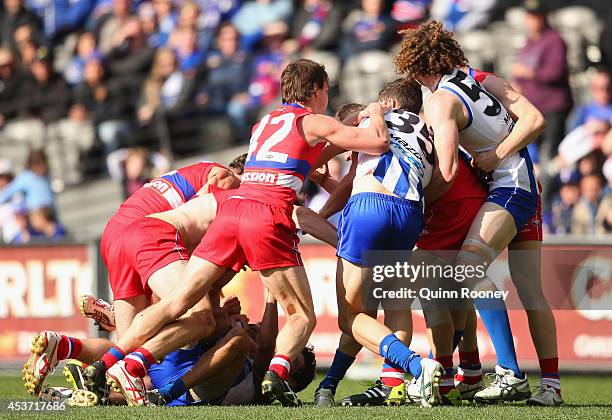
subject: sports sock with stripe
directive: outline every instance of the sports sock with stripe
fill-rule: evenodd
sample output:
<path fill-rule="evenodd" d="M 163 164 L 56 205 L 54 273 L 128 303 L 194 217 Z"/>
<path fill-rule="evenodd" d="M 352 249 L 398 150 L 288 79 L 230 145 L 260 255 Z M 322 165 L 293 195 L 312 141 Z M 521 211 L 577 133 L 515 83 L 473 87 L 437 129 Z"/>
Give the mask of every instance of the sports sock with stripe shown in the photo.
<path fill-rule="evenodd" d="M 478 383 L 482 378 L 482 372 L 478 349 L 471 351 L 459 351 L 460 362 L 456 377 L 457 381 L 470 385 Z"/>
<path fill-rule="evenodd" d="M 393 334 L 390 334 L 381 340 L 379 347 L 379 354 L 386 359 L 397 366 L 401 367 L 406 372 L 410 372 L 415 377 L 420 376 L 422 368 L 421 367 L 421 357 L 413 351 L 411 350 Z"/>
<path fill-rule="evenodd" d="M 153 356 L 149 351 L 142 347 L 140 347 L 126 356 L 124 359 L 126 372 L 127 371 L 130 375 L 142 378 L 146 376 L 149 366 L 155 362 L 155 358 Z"/>
<path fill-rule="evenodd" d="M 539 359 L 539 363 L 541 372 L 541 386 L 545 385 L 554 388 L 557 394 L 561 395 L 561 390 L 559 373 L 558 364 L 558 358 L 549 358 L 547 359 Z"/>
<path fill-rule="evenodd" d="M 83 346 L 81 340 L 69 336 L 61 335 L 61 337 L 57 347 L 57 356 L 59 360 L 67 359 L 72 358 L 76 358 L 80 355 Z"/>
<path fill-rule="evenodd" d="M 405 371 L 391 362 L 389 360 L 385 359 L 380 375 L 380 379 L 383 384 L 387 386 L 394 387 L 399 385 L 404 382 L 405 376 Z"/>
<path fill-rule="evenodd" d="M 279 375 L 284 381 L 288 381 L 289 377 L 290 367 L 290 360 L 286 355 L 276 354 L 271 361 L 269 366 L 269 370 L 273 371 Z"/>
<path fill-rule="evenodd" d="M 350 356 L 338 349 L 337 349 L 330 367 L 328 370 L 326 375 L 319 385 L 318 388 L 330 389 L 334 395 L 339 382 L 344 378 L 346 373 L 355 360 L 355 357 Z"/>
<path fill-rule="evenodd" d="M 160 393 L 166 401 L 166 402 L 170 402 L 176 399 L 182 395 L 187 391 L 187 385 L 179 378 L 170 382 L 164 386 L 158 389 Z"/>
<path fill-rule="evenodd" d="M 443 366 L 445 373 L 440 384 L 439 391 L 441 395 L 445 395 L 455 388 L 454 382 L 453 371 L 453 355 L 449 356 L 444 356 L 435 358 L 435 360 Z"/>
<path fill-rule="evenodd" d="M 116 363 L 121 360 L 126 356 L 126 353 L 122 351 L 119 347 L 113 346 L 108 352 L 104 354 L 101 360 L 108 370 L 111 367 Z"/>

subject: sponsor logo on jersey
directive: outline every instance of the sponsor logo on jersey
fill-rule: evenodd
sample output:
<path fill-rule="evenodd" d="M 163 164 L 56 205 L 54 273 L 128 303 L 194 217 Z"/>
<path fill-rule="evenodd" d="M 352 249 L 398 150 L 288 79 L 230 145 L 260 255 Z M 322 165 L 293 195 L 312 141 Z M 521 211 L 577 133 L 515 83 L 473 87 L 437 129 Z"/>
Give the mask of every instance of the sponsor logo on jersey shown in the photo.
<path fill-rule="evenodd" d="M 163 179 L 157 178 L 144 185 L 143 188 L 152 188 L 156 191 L 163 195 L 165 193 L 170 189 L 173 188 L 173 185 L 167 181 Z"/>
<path fill-rule="evenodd" d="M 278 172 L 272 171 L 247 171 L 242 175 L 241 182 L 261 183 L 266 184 L 276 184 L 278 179 Z"/>

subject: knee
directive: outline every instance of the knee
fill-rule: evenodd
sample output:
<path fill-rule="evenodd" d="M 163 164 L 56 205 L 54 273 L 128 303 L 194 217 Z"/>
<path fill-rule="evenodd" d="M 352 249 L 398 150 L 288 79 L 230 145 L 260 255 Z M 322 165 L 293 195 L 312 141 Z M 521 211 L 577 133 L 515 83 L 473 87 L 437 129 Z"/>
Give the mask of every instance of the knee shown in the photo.
<path fill-rule="evenodd" d="M 195 331 L 194 335 L 196 340 L 202 340 L 207 338 L 211 336 L 215 331 L 216 326 L 216 322 L 214 317 L 211 311 L 200 311 L 191 314 L 192 321 L 195 325 L 194 331 Z"/>

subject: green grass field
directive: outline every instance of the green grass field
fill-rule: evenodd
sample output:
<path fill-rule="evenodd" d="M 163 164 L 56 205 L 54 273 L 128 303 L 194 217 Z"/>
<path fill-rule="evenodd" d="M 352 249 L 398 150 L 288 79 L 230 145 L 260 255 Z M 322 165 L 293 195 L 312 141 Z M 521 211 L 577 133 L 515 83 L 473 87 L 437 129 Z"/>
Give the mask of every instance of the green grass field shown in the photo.
<path fill-rule="evenodd" d="M 66 412 L 50 414 L 18 413 L 6 411 L 6 401 L 14 399 L 23 400 L 27 398 L 20 378 L 15 376 L 1 376 L 0 381 L 0 418 L 26 418 L 55 416 L 78 419 L 103 420 L 131 419 L 139 417 L 166 419 L 200 418 L 229 419 L 290 420 L 295 418 L 304 419 L 348 418 L 355 419 L 427 418 L 472 420 L 477 418 L 498 419 L 540 418 L 549 420 L 560 419 L 612 419 L 612 377 L 566 376 L 562 380 L 566 405 L 558 408 L 546 408 L 528 407 L 523 404 L 484 407 L 480 406 L 444 407 L 425 409 L 413 406 L 395 407 L 337 407 L 325 409 L 307 406 L 301 408 L 263 407 L 208 407 L 174 408 L 153 407 L 139 408 L 117 407 L 69 408 Z M 365 384 L 353 381 L 344 381 L 337 392 L 340 397 L 363 390 Z M 303 401 L 311 402 L 316 382 L 300 394 Z M 51 385 L 64 385 L 62 376 L 57 375 L 48 381 Z M 532 385 L 538 384 L 533 380 Z"/>

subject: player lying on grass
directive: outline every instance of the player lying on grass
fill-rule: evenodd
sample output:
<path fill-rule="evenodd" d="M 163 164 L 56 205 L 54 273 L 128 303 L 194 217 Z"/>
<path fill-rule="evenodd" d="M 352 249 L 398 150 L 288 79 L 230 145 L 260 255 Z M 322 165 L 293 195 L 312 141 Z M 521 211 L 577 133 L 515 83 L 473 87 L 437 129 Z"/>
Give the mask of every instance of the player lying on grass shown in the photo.
<path fill-rule="evenodd" d="M 169 294 L 169 285 L 181 279 L 184 263 L 190 252 L 202 238 L 217 213 L 217 204 L 225 199 L 225 191 L 217 190 L 212 193 L 197 197 L 176 209 L 142 218 L 126 228 L 121 237 L 117 238 L 118 245 L 124 247 L 127 263 L 136 268 L 141 278 L 145 280 L 143 288 L 150 288 L 157 298 Z M 119 351 L 116 347 L 109 349 L 104 347 L 107 343 L 94 339 L 79 340 L 72 337 L 61 336 L 53 332 L 43 331 L 34 338 L 32 353 L 24 368 L 24 381 L 29 392 L 37 396 L 44 379 L 57 365 L 58 360 L 69 358 L 84 358 L 88 364 L 95 360 L 100 360 L 89 368 L 110 366 Z M 153 340 L 137 352 L 146 360 L 158 360 L 164 355 L 182 346 L 205 338 L 215 331 L 215 323 L 207 300 L 198 305 L 207 305 L 204 311 L 193 311 L 187 316 L 170 324 Z M 298 226 L 335 247 L 336 241 L 335 228 L 315 213 L 305 208 L 296 208 L 294 212 Z M 117 374 L 110 373 L 112 380 L 116 383 L 124 379 L 126 375 L 133 374 L 136 381 L 146 373 L 146 362 L 139 358 L 129 358 L 116 367 Z M 144 402 L 139 394 L 130 393 L 126 398 L 131 403 Z M 105 388 L 104 376 L 95 383 L 90 384 L 92 389 Z M 169 277 L 163 281 L 158 281 L 162 277 L 149 275 L 163 270 Z M 229 271 L 226 278 L 230 278 L 243 267 L 236 266 L 234 270 Z M 174 232 L 161 235 L 170 229 Z M 168 271 L 172 263 L 174 271 Z"/>
<path fill-rule="evenodd" d="M 217 321 L 232 324 L 232 327 L 224 337 L 216 342 L 197 346 L 189 350 L 179 350 L 166 356 L 161 364 L 152 366 L 149 372 L 152 383 L 157 389 L 147 394 L 150 402 L 156 405 L 167 405 L 171 406 L 208 404 L 217 405 L 270 404 L 268 400 L 262 397 L 261 386 L 264 374 L 274 354 L 274 345 L 278 330 L 278 316 L 276 300 L 268 293 L 264 314 L 259 324 L 248 324 L 245 315 L 216 317 Z M 307 387 L 314 377 L 316 364 L 312 347 L 306 346 L 292 362 L 292 369 L 289 374 L 289 385 L 297 392 Z"/>
<path fill-rule="evenodd" d="M 376 320 L 376 306 L 368 307 L 365 303 L 372 300 L 367 296 L 372 267 L 376 263 L 369 251 L 404 251 L 407 258 L 422 229 L 422 191 L 429 181 L 434 161 L 432 142 L 424 124 L 417 114 L 421 107 L 420 87 L 415 83 L 398 80 L 387 85 L 381 93 L 381 100 L 389 100 L 396 109 L 385 116 L 391 139 L 391 149 L 383 155 L 360 154 L 354 159 L 352 195 L 342 213 L 339 229 L 337 293 L 339 313 L 339 326 L 344 333 L 372 351 L 383 356 L 390 376 L 394 376 L 401 371 L 411 373 L 421 382 L 421 402 L 424 407 L 440 403 L 438 387 L 443 371 L 440 364 L 430 359 L 422 359 L 406 346 L 411 337 L 411 331 L 401 331 L 411 329 L 409 307 L 390 316 L 386 313 L 385 322 L 392 325 L 392 329 Z M 404 343 L 394 333 L 399 330 Z"/>
<path fill-rule="evenodd" d="M 425 104 L 425 116 L 436 136 L 436 150 L 443 180 L 448 183 L 456 177 L 457 157 L 457 146 L 461 145 L 473 156 L 478 166 L 488 172 L 489 197 L 477 216 L 457 258 L 457 265 L 488 265 L 508 244 L 512 255 L 509 260 L 513 279 L 530 320 L 530 328 L 541 362 L 544 377 L 539 394 L 528 400 L 530 404 L 557 405 L 561 403 L 554 317 L 541 289 L 540 277 L 540 239 L 538 226 L 526 226 L 537 221 L 539 190 L 526 146 L 536 138 L 546 124 L 543 117 L 528 101 L 501 79 L 480 74 L 469 67 L 463 52 L 451 33 L 444 30 L 440 23 L 430 22 L 406 33 L 396 60 L 396 70 L 418 81 L 432 92 Z M 475 395 L 475 399 L 480 402 L 528 399 L 531 394 L 527 380 L 516 364 L 496 367 L 496 378 L 491 386 Z M 515 359 L 505 307 L 502 300 L 485 302 L 475 300 L 476 308 L 487 306 L 501 309 L 480 313 L 495 344 L 498 359 Z M 534 233 L 531 240 L 510 244 L 517 234 L 526 228 Z M 494 90 L 498 98 L 485 89 L 474 77 L 480 77 L 489 88 Z"/>
<path fill-rule="evenodd" d="M 328 78 L 323 66 L 308 60 L 299 60 L 289 64 L 282 73 L 281 88 L 284 105 L 266 116 L 255 127 L 240 188 L 220 207 L 219 216 L 188 262 L 185 276 L 172 294 L 139 314 L 119 343 L 119 347 L 132 352 L 166 325 L 182 316 L 210 291 L 228 268 L 247 263 L 254 270 L 258 271 L 265 286 L 279 302 L 287 315 L 287 322 L 278 334 L 276 346 L 277 353 L 271 362 L 262 384 L 263 393 L 285 405 L 300 405 L 299 400 L 287 383 L 291 363 L 307 342 L 316 322 L 310 289 L 297 246 L 299 242 L 291 216 L 295 200 L 304 180 L 328 140 L 342 147 L 372 153 L 381 153 L 389 147 L 383 110 L 379 104 L 371 104 L 362 115 L 372 117 L 370 128 L 347 127 L 322 114 L 328 106 Z M 143 392 L 137 384 L 137 390 Z"/>

